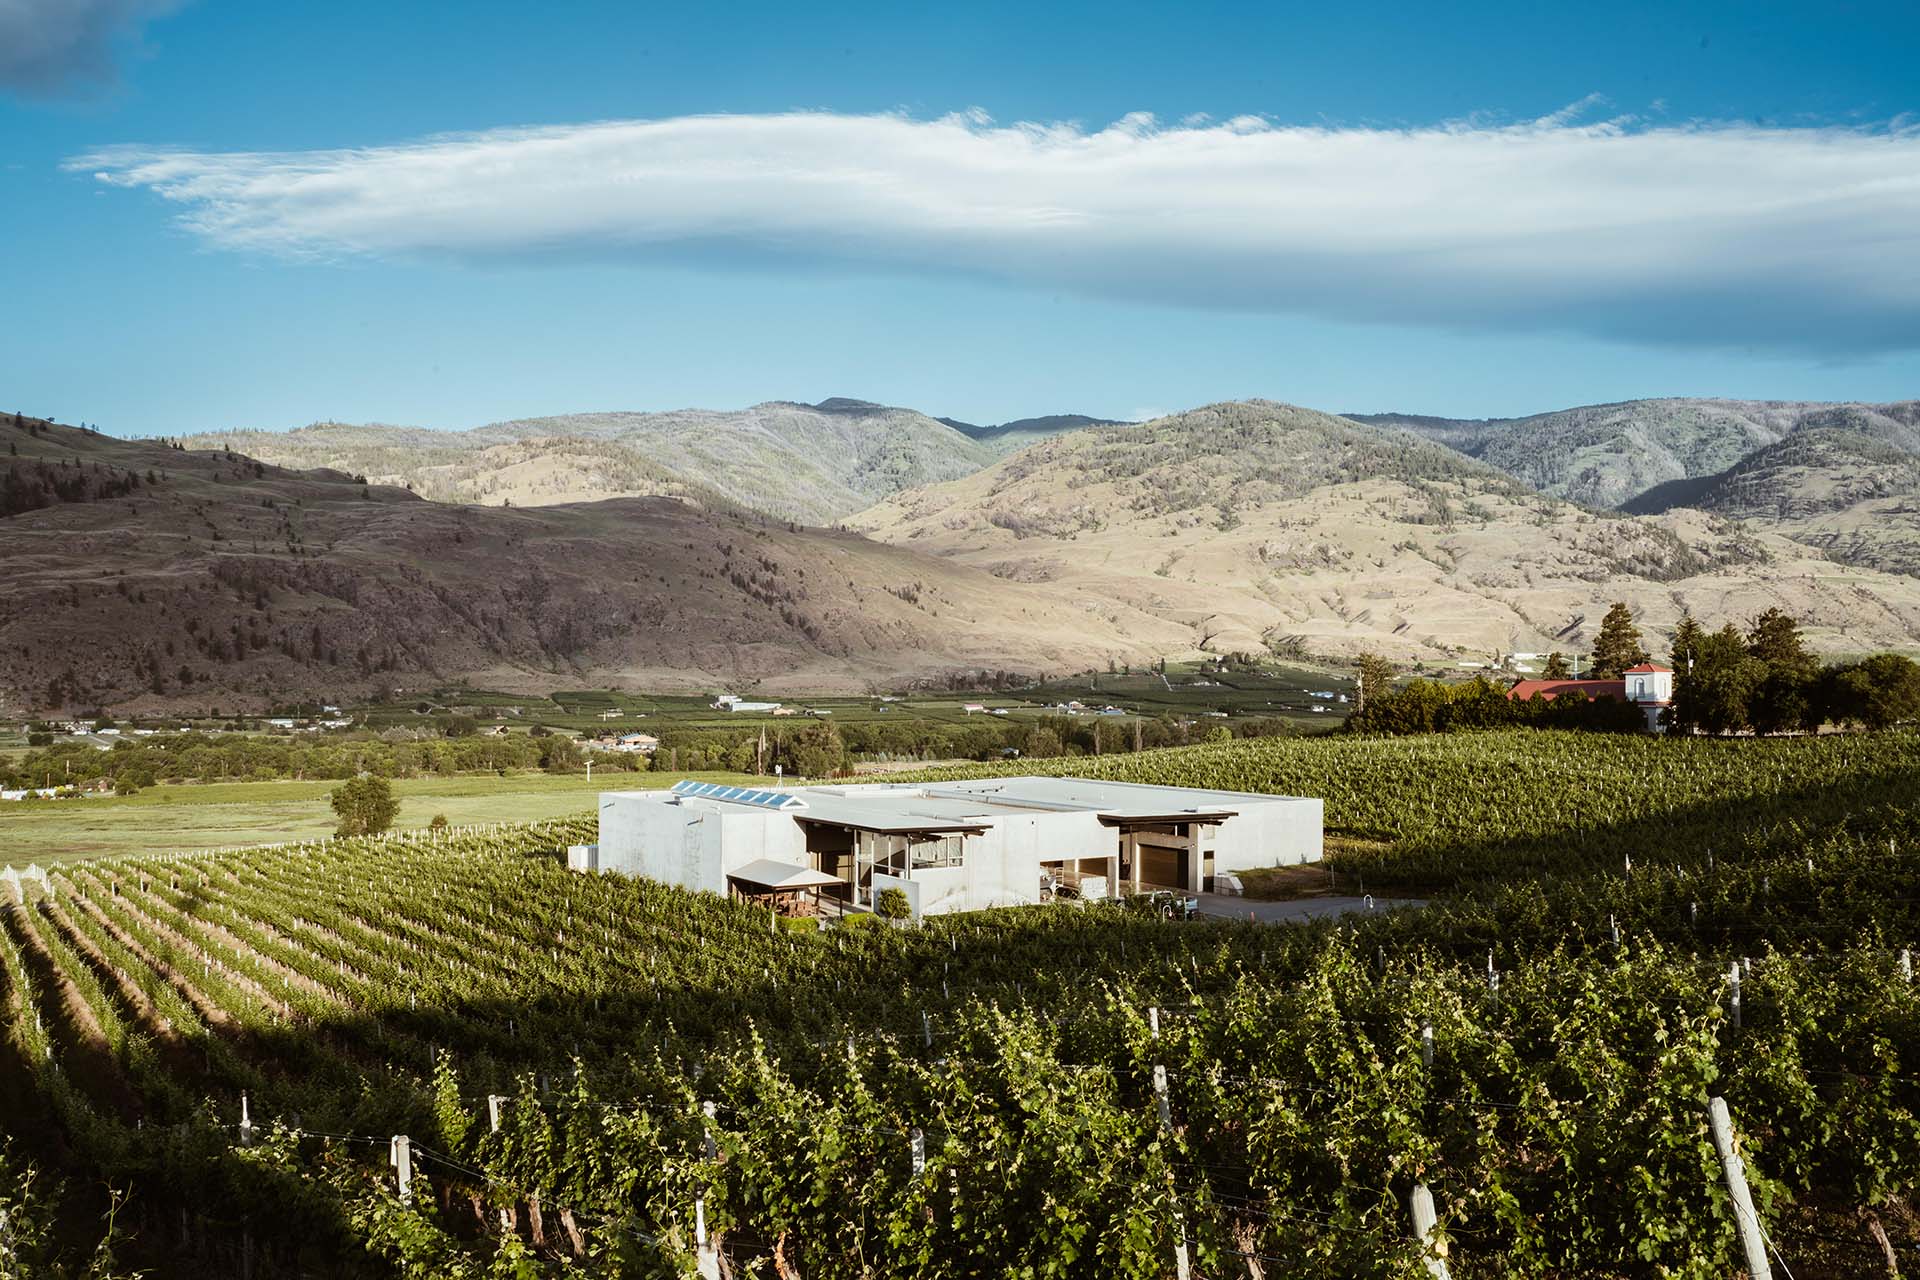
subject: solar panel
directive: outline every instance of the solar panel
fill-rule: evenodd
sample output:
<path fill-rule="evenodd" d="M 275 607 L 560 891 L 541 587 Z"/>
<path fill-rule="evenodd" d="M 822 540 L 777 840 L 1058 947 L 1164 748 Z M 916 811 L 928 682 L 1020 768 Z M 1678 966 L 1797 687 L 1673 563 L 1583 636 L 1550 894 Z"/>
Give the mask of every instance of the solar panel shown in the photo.
<path fill-rule="evenodd" d="M 677 795 L 711 799 L 775 810 L 806 808 L 806 801 L 790 793 L 748 788 L 717 783 L 684 780 L 672 786 L 672 792 Z"/>

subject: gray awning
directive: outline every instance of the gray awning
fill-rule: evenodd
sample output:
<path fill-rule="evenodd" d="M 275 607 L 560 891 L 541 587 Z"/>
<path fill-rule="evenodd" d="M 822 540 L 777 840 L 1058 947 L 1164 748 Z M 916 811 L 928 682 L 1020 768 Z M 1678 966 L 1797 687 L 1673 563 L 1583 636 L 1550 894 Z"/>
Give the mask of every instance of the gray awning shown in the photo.
<path fill-rule="evenodd" d="M 1105 826 L 1125 828 L 1135 826 L 1184 824 L 1219 825 L 1236 815 L 1234 811 L 1218 810 L 1187 810 L 1183 811 L 1109 811 L 1098 814 L 1099 820 Z"/>
<path fill-rule="evenodd" d="M 843 883 L 839 878 L 809 868 L 762 858 L 726 874 L 727 879 L 743 888 L 766 892 L 795 891 L 824 887 Z"/>

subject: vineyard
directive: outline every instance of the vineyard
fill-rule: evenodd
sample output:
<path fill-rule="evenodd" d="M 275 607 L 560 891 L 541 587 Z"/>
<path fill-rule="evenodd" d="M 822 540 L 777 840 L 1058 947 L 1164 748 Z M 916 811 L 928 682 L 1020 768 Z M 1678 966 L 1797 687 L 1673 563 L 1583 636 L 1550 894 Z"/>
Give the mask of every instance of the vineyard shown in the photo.
<path fill-rule="evenodd" d="M 1586 1275 L 1724 1277 L 1742 1269 L 1742 1245 L 1708 1121 L 1708 1097 L 1725 1097 L 1777 1275 L 1858 1277 L 1920 1266 L 1920 998 L 1909 950 L 1920 940 L 1920 736 L 1896 734 L 1787 741 L 1675 742 L 1537 733 L 1239 743 L 1071 762 L 1072 771 L 1148 781 L 1323 794 L 1350 876 L 1449 891 L 1429 908 L 1308 927 L 1164 923 L 1118 906 L 1055 906 L 945 918 L 915 929 L 780 930 L 762 909 L 564 868 L 563 847 L 593 836 L 591 820 L 189 855 L 76 862 L 19 885 L 1 920 L 0 1275 L 764 1276 L 1429 1276 Z M 1430 1193 L 1438 1224 L 1423 1246 L 1407 1210 L 1416 1186 Z"/>

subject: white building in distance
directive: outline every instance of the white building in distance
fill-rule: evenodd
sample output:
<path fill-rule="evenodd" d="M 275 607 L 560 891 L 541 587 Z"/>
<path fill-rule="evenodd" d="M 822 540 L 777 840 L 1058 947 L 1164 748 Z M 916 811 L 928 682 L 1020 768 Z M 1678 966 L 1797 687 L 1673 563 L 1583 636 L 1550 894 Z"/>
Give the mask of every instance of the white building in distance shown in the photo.
<path fill-rule="evenodd" d="M 645 877 L 694 890 L 759 892 L 804 878 L 853 907 L 868 907 L 885 887 L 902 888 L 916 916 L 1038 902 L 1043 879 L 1079 886 L 1088 897 L 1153 889 L 1200 892 L 1219 874 L 1320 859 L 1323 846 L 1323 801 L 1306 798 L 1053 777 L 1007 777 L 939 783 L 826 785 L 776 790 L 684 781 L 671 789 L 601 793 L 598 845 L 576 847 L 569 857 L 574 868 Z"/>

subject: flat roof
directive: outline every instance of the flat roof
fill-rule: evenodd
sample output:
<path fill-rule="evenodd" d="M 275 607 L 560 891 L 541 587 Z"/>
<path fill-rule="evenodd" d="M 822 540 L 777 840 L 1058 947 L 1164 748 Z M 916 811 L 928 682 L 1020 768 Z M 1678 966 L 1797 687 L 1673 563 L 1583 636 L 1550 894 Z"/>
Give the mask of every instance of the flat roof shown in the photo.
<path fill-rule="evenodd" d="M 929 794 L 978 796 L 1011 805 L 1079 810 L 1162 812 L 1217 809 L 1226 804 L 1240 809 L 1254 804 L 1293 801 L 1300 797 L 1154 784 L 1134 783 L 1074 777 L 1025 776 L 972 779 L 926 784 Z"/>
<path fill-rule="evenodd" d="M 793 819 L 879 833 L 940 835 L 986 831 L 998 818 L 1037 812 L 1095 814 L 1107 825 L 1194 823 L 1217 824 L 1259 804 L 1299 802 L 1299 797 L 1064 777 L 1014 776 L 933 783 L 835 783 L 801 787 L 738 788 L 712 784 L 678 784 L 670 795 L 657 791 L 627 791 L 610 795 L 685 805 L 697 811 L 782 813 Z"/>
<path fill-rule="evenodd" d="M 992 815 L 982 814 L 977 808 L 962 814 L 923 813 L 917 804 L 890 804 L 886 800 L 909 797 L 847 797 L 831 795 L 809 795 L 806 808 L 787 811 L 795 819 L 884 834 L 920 834 L 931 835 L 980 833 L 989 829 Z"/>

